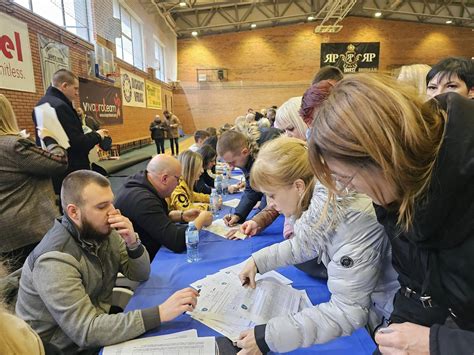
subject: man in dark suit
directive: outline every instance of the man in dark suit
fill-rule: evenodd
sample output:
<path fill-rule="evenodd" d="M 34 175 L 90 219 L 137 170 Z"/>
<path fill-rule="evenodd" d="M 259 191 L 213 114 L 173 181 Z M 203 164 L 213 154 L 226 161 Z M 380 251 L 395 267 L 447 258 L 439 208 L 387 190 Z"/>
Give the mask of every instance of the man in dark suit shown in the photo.
<path fill-rule="evenodd" d="M 59 194 L 62 181 L 68 174 L 74 171 L 84 169 L 90 169 L 90 162 L 88 156 L 89 152 L 95 145 L 100 143 L 108 134 L 108 130 L 100 129 L 91 133 L 84 134 L 81 120 L 73 106 L 73 100 L 78 99 L 79 89 L 79 84 L 78 77 L 70 71 L 65 69 L 60 69 L 53 75 L 52 84 L 47 90 L 44 96 L 38 101 L 37 106 L 48 102 L 55 110 L 59 121 L 69 139 L 70 146 L 67 150 L 68 160 L 68 168 L 65 174 L 53 177 L 53 183 L 56 194 Z M 33 120 L 36 128 L 36 117 L 33 109 Z"/>

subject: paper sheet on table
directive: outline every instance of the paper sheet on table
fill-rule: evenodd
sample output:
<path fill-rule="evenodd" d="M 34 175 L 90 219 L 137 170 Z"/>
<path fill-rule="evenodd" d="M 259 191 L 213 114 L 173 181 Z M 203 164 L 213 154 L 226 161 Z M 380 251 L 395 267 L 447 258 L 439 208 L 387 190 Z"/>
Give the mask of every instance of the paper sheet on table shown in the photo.
<path fill-rule="evenodd" d="M 257 281 L 265 279 L 273 279 L 283 284 L 288 285 L 292 284 L 293 282 L 292 280 L 287 278 L 281 274 L 276 271 L 272 270 L 268 272 L 263 274 L 261 274 L 257 273 L 256 276 L 255 280 Z M 228 268 L 221 269 L 222 272 L 229 271 L 237 275 L 240 273 L 242 269 L 245 265 L 247 261 L 246 259 L 244 262 L 227 267 Z"/>
<path fill-rule="evenodd" d="M 142 354 L 165 355 L 200 355 L 215 354 L 215 337 L 206 337 L 198 338 L 196 329 L 182 332 L 166 335 L 133 340 L 103 348 L 103 355 L 137 355 Z"/>
<path fill-rule="evenodd" d="M 54 138 L 60 146 L 66 149 L 70 147 L 69 140 L 57 116 L 55 109 L 51 107 L 49 103 L 45 103 L 34 108 L 36 118 L 37 126 L 41 128 L 46 128 L 51 131 L 54 136 Z M 45 148 L 43 141 L 42 143 L 43 148 Z"/>
<path fill-rule="evenodd" d="M 258 281 L 256 289 L 247 288 L 243 288 L 237 275 L 230 272 L 226 273 L 220 272 L 202 280 L 198 302 L 192 314 L 196 312 L 200 318 L 205 318 L 207 312 L 214 317 L 219 314 L 221 321 L 225 322 L 227 315 L 230 315 L 252 321 L 257 324 L 263 324 L 272 318 L 279 316 L 298 312 L 301 296 L 299 291 L 281 283 L 269 280 L 264 280 Z"/>
<path fill-rule="evenodd" d="M 235 237 L 239 239 L 243 239 L 247 238 L 247 236 L 239 231 L 240 225 L 237 225 L 233 227 L 229 227 L 225 225 L 223 219 L 216 219 L 210 226 L 203 228 L 206 230 L 210 232 L 220 236 L 227 239 L 226 234 L 231 230 L 237 230 L 233 237 Z"/>
<path fill-rule="evenodd" d="M 223 202 L 223 205 L 233 208 L 237 207 L 240 202 L 240 199 L 233 199 Z"/>

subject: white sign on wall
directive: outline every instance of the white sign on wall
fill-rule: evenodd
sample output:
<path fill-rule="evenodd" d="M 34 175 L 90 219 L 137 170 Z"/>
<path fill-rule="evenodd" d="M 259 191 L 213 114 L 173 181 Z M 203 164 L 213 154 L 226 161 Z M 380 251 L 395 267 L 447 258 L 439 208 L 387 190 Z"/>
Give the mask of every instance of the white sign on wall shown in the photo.
<path fill-rule="evenodd" d="M 17 19 L 0 12 L 0 88 L 19 91 L 36 92 L 33 68 L 31 51 L 27 25 Z"/>
<path fill-rule="evenodd" d="M 52 78 L 55 72 L 60 69 L 69 69 L 69 50 L 68 46 L 48 38 L 41 35 L 38 35 L 39 48 L 40 52 L 40 57 L 42 69 L 44 90 L 46 91 L 52 82 Z"/>
<path fill-rule="evenodd" d="M 146 107 L 145 86 L 145 80 L 142 78 L 132 73 L 121 68 L 120 71 L 122 87 L 123 105 L 127 106 L 142 107 Z"/>

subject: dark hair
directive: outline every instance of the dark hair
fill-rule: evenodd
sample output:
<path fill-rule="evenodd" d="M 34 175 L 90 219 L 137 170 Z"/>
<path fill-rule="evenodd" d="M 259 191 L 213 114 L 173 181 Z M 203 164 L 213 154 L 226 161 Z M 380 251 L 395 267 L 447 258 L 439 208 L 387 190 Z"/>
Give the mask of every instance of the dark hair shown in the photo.
<path fill-rule="evenodd" d="M 53 75 L 52 82 L 53 86 L 58 87 L 60 86 L 65 82 L 72 85 L 78 79 L 77 75 L 66 69 L 58 69 Z"/>
<path fill-rule="evenodd" d="M 217 129 L 214 127 L 209 127 L 207 128 L 206 129 L 206 130 L 209 134 L 209 136 L 216 136 L 217 134 Z"/>
<path fill-rule="evenodd" d="M 217 155 L 216 151 L 212 146 L 208 145 L 204 145 L 196 152 L 201 155 L 203 162 L 203 168 L 206 169 L 206 168 L 210 162 L 216 159 Z"/>
<path fill-rule="evenodd" d="M 314 117 L 315 109 L 322 105 L 329 95 L 334 85 L 328 80 L 323 80 L 318 83 L 314 84 L 309 88 L 307 89 L 302 98 L 301 103 L 301 107 L 299 111 L 300 115 L 308 126 L 311 126 Z"/>
<path fill-rule="evenodd" d="M 63 181 L 61 189 L 61 202 L 64 213 L 67 209 L 67 205 L 70 204 L 80 205 L 83 203 L 82 194 L 83 191 L 89 184 L 94 183 L 102 187 L 111 187 L 110 183 L 108 179 L 102 175 L 96 172 L 89 170 L 78 170 L 69 174 Z"/>
<path fill-rule="evenodd" d="M 338 67 L 332 66 L 324 66 L 318 71 L 313 79 L 312 84 L 313 85 L 321 81 L 326 80 L 332 80 L 339 81 L 343 79 L 343 73 Z"/>
<path fill-rule="evenodd" d="M 215 151 L 216 149 L 218 139 L 217 135 L 215 136 L 211 136 L 206 139 L 203 144 L 203 145 L 207 145 L 211 146 Z"/>
<path fill-rule="evenodd" d="M 473 60 L 461 57 L 449 57 L 440 61 L 431 68 L 426 77 L 426 86 L 437 75 L 441 72 L 439 79 L 442 79 L 447 76 L 449 80 L 452 75 L 456 75 L 461 80 L 466 83 L 468 90 L 474 87 L 474 64 Z"/>
<path fill-rule="evenodd" d="M 196 130 L 194 134 L 194 138 L 195 142 L 198 142 L 198 140 L 203 139 L 204 139 L 210 136 L 208 132 L 203 130 Z"/>

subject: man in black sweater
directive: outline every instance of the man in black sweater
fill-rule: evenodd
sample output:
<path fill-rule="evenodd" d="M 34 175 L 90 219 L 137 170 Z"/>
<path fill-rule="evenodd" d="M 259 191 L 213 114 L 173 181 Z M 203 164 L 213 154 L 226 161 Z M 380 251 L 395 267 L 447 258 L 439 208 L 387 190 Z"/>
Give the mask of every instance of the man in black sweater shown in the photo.
<path fill-rule="evenodd" d="M 129 177 L 116 196 L 115 206 L 132 221 L 134 228 L 140 236 L 142 242 L 146 247 L 152 260 L 162 245 L 175 252 L 179 253 L 186 249 L 185 236 L 187 225 L 175 223 L 179 222 L 184 223 L 194 220 L 197 229 L 210 225 L 212 221 L 212 214 L 207 211 L 201 211 L 197 209 L 192 209 L 185 211 L 169 211 L 165 198 L 169 197 L 180 181 L 181 175 L 181 166 L 178 160 L 168 155 L 161 154 L 156 156 L 149 162 L 145 171 L 141 171 Z"/>
<path fill-rule="evenodd" d="M 44 96 L 38 101 L 37 106 L 47 103 L 54 108 L 59 121 L 68 137 L 70 146 L 67 150 L 68 160 L 68 168 L 65 174 L 53 177 L 53 183 L 56 194 L 59 194 L 62 182 L 65 176 L 74 171 L 84 169 L 90 170 L 90 164 L 88 156 L 91 149 L 102 141 L 105 136 L 108 136 L 108 131 L 104 129 L 100 129 L 94 132 L 84 134 L 82 126 L 82 122 L 73 106 L 73 100 L 78 99 L 79 89 L 79 84 L 78 77 L 70 71 L 65 69 L 60 69 L 53 75 L 52 84 L 47 90 Z M 34 110 L 32 111 L 33 121 L 36 129 L 37 124 Z M 39 137 L 36 144 L 40 145 Z"/>

